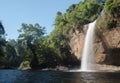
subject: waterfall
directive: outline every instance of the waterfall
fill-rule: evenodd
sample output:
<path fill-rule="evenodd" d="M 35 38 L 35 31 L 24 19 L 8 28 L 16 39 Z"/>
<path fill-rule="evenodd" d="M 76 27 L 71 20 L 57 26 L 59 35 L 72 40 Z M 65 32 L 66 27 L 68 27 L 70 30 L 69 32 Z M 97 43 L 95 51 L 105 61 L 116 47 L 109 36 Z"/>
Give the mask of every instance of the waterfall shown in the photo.
<path fill-rule="evenodd" d="M 81 65 L 81 70 L 84 71 L 92 70 L 95 68 L 92 67 L 95 62 L 94 57 L 94 49 L 93 48 L 94 44 L 93 46 L 94 38 L 94 30 L 96 22 L 96 21 L 93 22 L 88 25 L 88 27 L 87 34 L 86 34 L 84 46 L 83 51 Z"/>

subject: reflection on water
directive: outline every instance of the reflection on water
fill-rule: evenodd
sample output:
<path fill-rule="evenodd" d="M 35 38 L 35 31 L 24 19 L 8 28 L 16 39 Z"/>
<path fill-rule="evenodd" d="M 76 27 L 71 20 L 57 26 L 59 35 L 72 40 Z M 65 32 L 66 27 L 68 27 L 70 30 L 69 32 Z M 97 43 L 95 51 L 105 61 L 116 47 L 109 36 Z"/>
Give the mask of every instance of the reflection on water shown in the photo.
<path fill-rule="evenodd" d="M 0 83 L 120 83 L 120 72 L 68 72 L 52 71 L 27 71 L 11 70 L 0 70 Z"/>

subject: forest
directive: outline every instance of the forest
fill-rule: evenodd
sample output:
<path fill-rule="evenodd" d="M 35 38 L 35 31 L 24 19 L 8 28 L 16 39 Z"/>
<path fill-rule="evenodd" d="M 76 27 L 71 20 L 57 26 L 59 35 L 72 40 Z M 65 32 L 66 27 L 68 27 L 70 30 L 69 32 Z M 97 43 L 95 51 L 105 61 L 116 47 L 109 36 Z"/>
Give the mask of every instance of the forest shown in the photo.
<path fill-rule="evenodd" d="M 69 6 L 65 13 L 61 13 L 59 10 L 56 14 L 56 17 L 54 21 L 54 29 L 49 35 L 45 35 L 46 32 L 45 27 L 43 27 L 37 23 L 35 24 L 30 24 L 22 23 L 20 29 L 18 29 L 19 35 L 17 39 L 16 40 L 12 39 L 6 40 L 5 35 L 6 33 L 4 25 L 0 21 L 0 68 L 3 69 L 3 68 L 7 69 L 11 68 L 15 69 L 19 68 L 21 69 L 25 67 L 27 68 L 34 69 L 54 68 L 55 68 L 58 66 L 64 66 L 69 68 L 78 67 L 79 67 L 80 63 L 80 61 L 71 53 L 71 49 L 69 45 L 70 39 L 72 35 L 72 34 L 77 28 L 80 32 L 81 30 L 81 26 L 82 26 L 89 23 L 95 21 L 93 20 L 97 19 L 101 11 L 104 9 L 107 14 L 112 16 L 116 15 L 113 13 L 120 3 L 119 1 L 117 2 L 114 0 L 98 0 L 96 3 L 96 0 L 84 0 L 82 3 L 82 1 L 77 4 L 73 4 Z M 115 26 L 115 22 L 111 19 L 112 20 L 107 20 L 106 26 L 108 30 L 109 29 L 113 28 Z"/>

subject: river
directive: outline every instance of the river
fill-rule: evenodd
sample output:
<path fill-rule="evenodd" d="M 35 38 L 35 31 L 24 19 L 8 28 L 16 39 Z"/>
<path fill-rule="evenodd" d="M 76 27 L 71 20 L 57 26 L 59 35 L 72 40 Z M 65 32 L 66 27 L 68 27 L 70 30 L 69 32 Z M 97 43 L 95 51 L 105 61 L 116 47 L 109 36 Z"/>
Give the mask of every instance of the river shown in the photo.
<path fill-rule="evenodd" d="M 120 72 L 70 72 L 54 71 L 43 71 L 35 70 L 37 71 L 31 70 L 24 71 L 20 70 L 0 70 L 0 83 L 120 83 Z"/>

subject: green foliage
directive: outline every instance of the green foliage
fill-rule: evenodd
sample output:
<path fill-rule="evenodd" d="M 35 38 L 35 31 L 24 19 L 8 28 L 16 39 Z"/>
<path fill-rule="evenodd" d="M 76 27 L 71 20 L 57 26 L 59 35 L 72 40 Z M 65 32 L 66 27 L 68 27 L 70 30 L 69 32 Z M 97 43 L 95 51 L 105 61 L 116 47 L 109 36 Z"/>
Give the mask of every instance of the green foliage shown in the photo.
<path fill-rule="evenodd" d="M 0 56 L 0 68 L 5 68 L 6 60 L 6 58 L 2 56 Z"/>
<path fill-rule="evenodd" d="M 107 29 L 111 29 L 116 27 L 116 22 L 112 20 L 111 20 L 107 22 Z"/>
<path fill-rule="evenodd" d="M 24 61 L 20 64 L 25 67 L 29 67 L 30 63 L 29 61 Z"/>
<path fill-rule="evenodd" d="M 30 68 L 30 62 L 28 61 L 23 61 L 20 65 L 19 69 L 25 69 L 26 67 L 26 69 Z"/>
<path fill-rule="evenodd" d="M 95 0 L 86 0 L 85 2 L 81 2 L 75 6 L 77 7 L 75 9 L 73 12 L 69 14 L 72 20 L 70 20 L 70 22 L 74 21 L 75 23 L 74 27 L 76 24 L 76 22 L 79 27 L 79 24 L 85 24 L 90 22 L 94 20 L 95 18 L 96 20 L 96 18 L 99 14 L 103 6 L 99 4 L 96 4 Z"/>
<path fill-rule="evenodd" d="M 3 26 L 1 22 L 0 23 L 0 36 L 6 33 L 5 32 L 5 31 Z"/>
<path fill-rule="evenodd" d="M 117 2 L 113 0 L 106 0 L 106 4 L 105 7 L 106 11 L 112 15 L 116 12 L 115 9 L 120 6 L 120 2 L 118 0 Z"/>
<path fill-rule="evenodd" d="M 15 68 L 19 67 L 20 63 L 21 63 L 21 59 L 18 55 L 17 53 L 16 46 L 17 42 L 14 40 L 10 40 L 6 43 L 5 50 L 5 55 L 7 60 L 6 63 L 6 68 L 13 68 L 11 67 Z"/>
<path fill-rule="evenodd" d="M 25 43 L 21 40 L 17 40 L 15 47 L 16 49 L 17 54 L 20 58 L 22 61 L 26 60 L 30 60 L 29 59 L 31 52 L 27 47 L 26 43 Z"/>
<path fill-rule="evenodd" d="M 21 43 L 25 45 L 23 47 L 21 46 L 23 48 L 28 52 L 26 52 L 27 54 L 25 55 L 28 55 L 29 59 L 31 62 L 31 67 L 34 67 L 34 65 L 38 65 L 38 62 L 35 62 L 39 59 L 37 59 L 37 55 L 36 51 L 39 45 L 39 42 L 40 44 L 43 40 L 43 36 L 45 32 L 44 28 L 45 30 L 45 28 L 40 26 L 39 24 L 35 24 L 35 25 L 30 24 L 28 25 L 23 23 L 22 26 L 22 28 L 18 30 L 20 34 L 19 37 L 19 41 L 23 42 Z"/>
<path fill-rule="evenodd" d="M 23 23 L 22 26 L 22 28 L 18 30 L 19 34 L 20 32 L 19 39 L 27 40 L 31 43 L 32 42 L 34 42 L 39 39 L 42 39 L 45 31 L 44 29 L 46 28 L 42 27 L 38 24 L 33 25 L 31 24 L 28 25 Z"/>
<path fill-rule="evenodd" d="M 4 27 L 3 26 L 1 22 L 0 23 L 0 68 L 7 68 L 18 67 L 20 63 L 19 57 L 18 57 L 16 52 L 15 47 L 16 42 L 13 40 L 6 41 L 4 37 L 5 33 Z"/>
<path fill-rule="evenodd" d="M 6 63 L 6 60 L 4 52 L 4 47 L 6 43 L 6 41 L 3 37 L 3 36 L 5 33 L 4 27 L 3 26 L 1 22 L 0 23 L 0 68 L 4 68 Z"/>
<path fill-rule="evenodd" d="M 18 41 L 18 49 L 19 54 L 23 60 L 23 61 L 25 60 L 30 61 L 30 64 L 31 68 L 35 69 L 39 68 L 54 67 L 60 64 L 61 63 L 60 59 L 56 54 L 52 47 L 49 46 L 49 42 L 46 41 L 47 38 L 44 37 L 45 29 L 44 27 L 39 26 L 39 24 L 31 25 L 33 24 L 28 25 L 26 24 L 22 24 L 22 28 L 18 30 L 20 33 Z M 22 55 L 22 52 L 25 52 L 25 54 L 23 53 Z M 60 14 L 59 12 L 58 14 Z M 25 50 L 22 50 L 23 49 Z"/>
<path fill-rule="evenodd" d="M 105 30 L 110 30 L 117 27 L 119 23 L 118 20 L 119 22 L 118 18 L 119 20 L 119 13 L 120 1 L 116 0 L 106 0 L 106 2 L 103 13 L 104 13 L 98 20 L 98 21 L 97 25 L 102 32 L 107 31 Z"/>
<path fill-rule="evenodd" d="M 54 67 L 61 64 L 61 60 L 59 56 L 56 55 L 58 54 L 56 54 L 54 49 L 46 45 L 43 45 L 41 49 L 40 48 L 36 51 L 40 54 L 42 55 L 37 57 L 39 57 L 39 64 L 42 65 L 46 66 L 47 67 Z"/>

